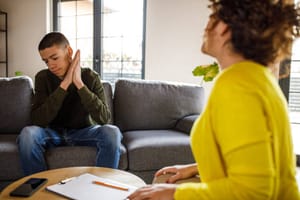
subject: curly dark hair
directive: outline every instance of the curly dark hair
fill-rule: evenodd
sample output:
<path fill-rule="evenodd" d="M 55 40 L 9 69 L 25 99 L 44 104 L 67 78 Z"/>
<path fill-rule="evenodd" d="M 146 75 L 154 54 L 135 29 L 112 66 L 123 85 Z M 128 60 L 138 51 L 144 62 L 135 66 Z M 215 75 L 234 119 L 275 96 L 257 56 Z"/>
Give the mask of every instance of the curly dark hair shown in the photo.
<path fill-rule="evenodd" d="M 295 38 L 300 36 L 300 8 L 294 4 L 290 3 L 287 3 L 283 0 L 210 0 L 211 4 L 209 6 L 213 12 L 211 16 L 223 21 L 228 25 L 232 33 L 231 43 L 234 51 L 243 55 L 247 59 L 249 59 L 265 65 L 278 61 L 290 55 L 291 51 L 292 43 Z"/>

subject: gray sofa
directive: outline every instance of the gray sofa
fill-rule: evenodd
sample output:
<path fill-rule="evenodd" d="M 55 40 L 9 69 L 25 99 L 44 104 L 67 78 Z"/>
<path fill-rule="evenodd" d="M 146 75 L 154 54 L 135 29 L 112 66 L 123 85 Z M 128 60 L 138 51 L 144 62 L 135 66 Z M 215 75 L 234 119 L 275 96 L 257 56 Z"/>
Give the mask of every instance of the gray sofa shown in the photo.
<path fill-rule="evenodd" d="M 112 123 L 119 127 L 123 135 L 122 146 L 122 153 L 119 165 L 120 169 L 128 171 L 137 175 L 148 183 L 152 180 L 154 172 L 164 166 L 176 164 L 183 164 L 193 162 L 193 158 L 189 144 L 189 134 L 192 124 L 202 110 L 204 102 L 204 91 L 202 87 L 195 85 L 139 80 L 130 80 L 122 79 L 117 81 L 113 90 L 111 84 L 103 81 L 106 97 L 112 113 L 114 113 Z M 33 86 L 32 81 L 29 77 L 21 76 L 22 77 L 0 78 L 0 191 L 8 184 L 17 179 L 23 176 L 20 167 L 18 149 L 16 143 L 16 139 L 21 129 L 25 126 L 30 124 L 30 113 L 31 99 L 33 92 Z M 96 153 L 95 148 L 89 147 L 58 147 L 53 149 L 46 151 L 46 158 L 49 169 L 74 166 L 94 166 Z"/>

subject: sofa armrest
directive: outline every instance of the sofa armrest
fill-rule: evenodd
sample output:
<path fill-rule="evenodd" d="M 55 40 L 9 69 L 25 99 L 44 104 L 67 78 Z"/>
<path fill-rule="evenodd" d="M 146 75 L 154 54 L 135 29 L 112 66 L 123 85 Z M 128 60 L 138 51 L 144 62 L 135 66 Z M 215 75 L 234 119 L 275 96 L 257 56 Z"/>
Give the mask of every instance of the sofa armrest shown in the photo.
<path fill-rule="evenodd" d="M 190 134 L 191 129 L 195 121 L 199 116 L 199 114 L 194 114 L 196 115 L 192 115 L 186 116 L 183 118 L 179 120 L 178 121 L 175 127 L 175 131 L 176 130 L 189 134 Z"/>
<path fill-rule="evenodd" d="M 1 120 L 0 127 L 0 133 L 13 133 L 11 134 L 19 133 L 24 126 L 31 124 L 31 119 L 30 115 L 31 111 L 31 100 L 33 93 L 33 83 L 31 78 L 27 76 L 18 76 L 16 77 L 10 77 L 8 78 L 0 77 L 0 122 Z"/>

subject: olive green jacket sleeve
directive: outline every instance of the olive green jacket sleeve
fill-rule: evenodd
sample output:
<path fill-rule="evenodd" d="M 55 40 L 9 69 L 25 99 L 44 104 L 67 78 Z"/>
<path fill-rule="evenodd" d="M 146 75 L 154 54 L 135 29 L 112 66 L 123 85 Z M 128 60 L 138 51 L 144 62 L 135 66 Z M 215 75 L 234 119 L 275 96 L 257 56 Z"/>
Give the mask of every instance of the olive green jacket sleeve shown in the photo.
<path fill-rule="evenodd" d="M 33 102 L 31 116 L 32 120 L 32 124 L 44 127 L 48 126 L 51 121 L 55 118 L 60 109 L 67 94 L 67 91 L 66 91 L 59 87 L 53 92 L 49 95 L 49 92 L 47 86 L 46 75 L 45 71 L 42 71 L 36 75 L 35 80 L 35 93 L 33 98 Z"/>
<path fill-rule="evenodd" d="M 81 101 L 86 110 L 89 112 L 93 120 L 98 124 L 105 124 L 110 122 L 111 116 L 108 106 L 106 102 L 103 84 L 101 83 L 99 75 L 95 75 L 97 76 L 94 78 L 92 90 L 91 90 L 86 86 L 77 91 L 81 99 Z"/>

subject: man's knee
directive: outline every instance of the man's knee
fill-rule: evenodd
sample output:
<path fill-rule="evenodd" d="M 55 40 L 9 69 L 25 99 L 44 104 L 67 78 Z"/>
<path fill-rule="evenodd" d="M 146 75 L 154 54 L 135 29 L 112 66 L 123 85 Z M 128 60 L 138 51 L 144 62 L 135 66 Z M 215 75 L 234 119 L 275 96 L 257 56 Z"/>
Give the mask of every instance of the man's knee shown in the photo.
<path fill-rule="evenodd" d="M 24 143 L 22 142 L 29 143 L 29 144 L 33 142 L 39 138 L 41 137 L 42 132 L 42 128 L 37 126 L 25 126 L 21 131 L 19 136 L 18 137 L 17 142 L 19 143 Z"/>
<path fill-rule="evenodd" d="M 118 127 L 117 127 L 113 125 L 105 125 L 101 127 L 104 132 L 106 140 L 112 144 L 112 145 L 116 146 L 120 146 L 121 141 L 122 137 L 122 135 Z"/>

